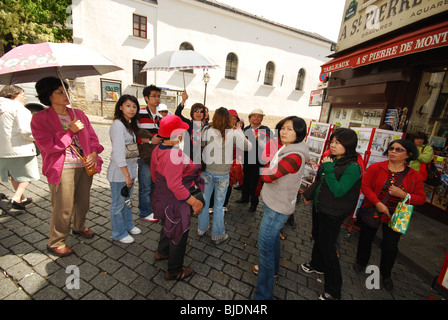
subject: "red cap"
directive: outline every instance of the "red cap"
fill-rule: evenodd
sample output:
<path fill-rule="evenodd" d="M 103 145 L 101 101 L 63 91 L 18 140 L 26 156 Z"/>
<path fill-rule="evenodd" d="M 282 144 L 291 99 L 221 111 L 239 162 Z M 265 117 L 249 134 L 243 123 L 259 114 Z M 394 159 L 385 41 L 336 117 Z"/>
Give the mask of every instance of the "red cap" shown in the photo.
<path fill-rule="evenodd" d="M 163 138 L 168 139 L 171 137 L 179 135 L 189 129 L 189 125 L 187 123 L 183 122 L 181 118 L 179 116 L 173 115 L 169 115 L 165 117 L 160 121 L 160 127 L 158 131 L 158 135 Z"/>
<path fill-rule="evenodd" d="M 233 109 L 229 109 L 228 112 L 229 110 L 230 116 L 235 116 L 235 117 L 239 118 L 237 111 Z"/>

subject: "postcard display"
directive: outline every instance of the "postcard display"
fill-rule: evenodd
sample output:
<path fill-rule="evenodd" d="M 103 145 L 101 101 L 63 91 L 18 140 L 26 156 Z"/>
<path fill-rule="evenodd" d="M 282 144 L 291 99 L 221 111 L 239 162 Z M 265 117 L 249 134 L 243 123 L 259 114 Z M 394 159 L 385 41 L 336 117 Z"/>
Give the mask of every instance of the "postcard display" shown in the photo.
<path fill-rule="evenodd" d="M 309 147 L 309 151 L 310 159 L 305 165 L 305 170 L 303 175 L 302 180 L 301 190 L 305 190 L 307 186 L 314 182 L 317 172 L 317 168 L 321 161 L 322 156 L 325 150 L 327 150 L 329 146 L 329 138 L 333 131 L 335 126 L 331 124 L 311 121 L 307 136 L 305 140 Z"/>

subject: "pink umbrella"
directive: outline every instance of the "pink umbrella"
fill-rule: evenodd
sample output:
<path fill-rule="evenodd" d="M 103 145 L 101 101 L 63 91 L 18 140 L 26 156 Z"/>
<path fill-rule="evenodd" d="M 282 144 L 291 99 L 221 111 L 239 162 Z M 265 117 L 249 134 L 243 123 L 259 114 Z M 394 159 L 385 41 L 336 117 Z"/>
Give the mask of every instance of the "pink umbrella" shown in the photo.
<path fill-rule="evenodd" d="M 30 82 L 34 82 L 46 77 L 53 76 L 62 79 L 73 79 L 80 77 L 99 75 L 115 71 L 123 70 L 109 60 L 90 49 L 71 43 L 56 43 L 47 42 L 35 44 L 26 44 L 17 47 L 8 52 L 0 58 L 0 83 L 5 84 L 13 84 Z"/>

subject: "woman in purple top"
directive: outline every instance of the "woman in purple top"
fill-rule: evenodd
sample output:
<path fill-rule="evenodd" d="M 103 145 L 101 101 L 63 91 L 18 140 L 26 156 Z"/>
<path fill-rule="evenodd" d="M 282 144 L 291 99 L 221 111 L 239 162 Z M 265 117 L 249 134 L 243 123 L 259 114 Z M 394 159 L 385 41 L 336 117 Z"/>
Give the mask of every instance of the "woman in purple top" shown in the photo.
<path fill-rule="evenodd" d="M 188 125 L 175 115 L 169 115 L 161 120 L 158 135 L 165 140 L 153 150 L 150 171 L 156 173 L 151 176 L 156 185 L 152 198 L 155 218 L 163 220 L 163 225 L 159 242 L 158 249 L 155 253 L 155 260 L 168 259 L 168 269 L 165 275 L 166 279 L 171 280 L 175 279 L 180 280 L 189 276 L 194 272 L 191 268 L 183 266 L 184 257 L 187 243 L 191 212 L 198 214 L 202 209 L 203 203 L 191 194 L 197 185 L 203 192 L 203 180 L 199 175 L 196 165 L 189 160 L 187 155 L 182 152 L 178 145 L 182 140 L 182 134 L 188 130 Z"/>

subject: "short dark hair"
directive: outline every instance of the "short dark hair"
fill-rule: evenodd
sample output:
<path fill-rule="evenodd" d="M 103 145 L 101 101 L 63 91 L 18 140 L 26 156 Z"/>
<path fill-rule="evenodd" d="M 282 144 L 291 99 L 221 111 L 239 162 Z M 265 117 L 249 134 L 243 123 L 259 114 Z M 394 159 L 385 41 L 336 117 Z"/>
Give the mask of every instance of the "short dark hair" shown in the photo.
<path fill-rule="evenodd" d="M 388 148 L 393 144 L 396 143 L 400 144 L 407 152 L 409 156 L 407 159 L 407 161 L 417 160 L 419 154 L 416 145 L 412 142 L 408 140 L 404 139 L 399 139 L 393 141 L 389 143 Z M 383 154 L 384 156 L 388 156 L 388 149 L 386 149 L 386 150 Z"/>
<path fill-rule="evenodd" d="M 421 131 L 417 131 L 419 132 L 416 132 L 412 134 L 411 135 L 412 141 L 413 143 L 415 139 L 424 139 L 424 140 L 423 144 L 427 144 L 428 143 L 428 139 L 427 135 L 423 132 Z"/>
<path fill-rule="evenodd" d="M 334 137 L 342 144 L 345 149 L 345 156 L 353 155 L 356 154 L 356 149 L 358 142 L 358 137 L 355 131 L 351 129 L 345 128 L 337 128 L 330 136 L 330 142 L 332 141 Z"/>
<path fill-rule="evenodd" d="M 52 93 L 64 84 L 65 88 L 68 89 L 69 87 L 68 83 L 59 79 L 55 77 L 48 77 L 40 80 L 35 84 L 35 88 L 38 95 L 37 97 L 41 103 L 47 106 L 51 106 L 50 95 L 51 97 Z"/>
<path fill-rule="evenodd" d="M 143 97 L 149 97 L 151 92 L 154 91 L 156 91 L 160 93 L 161 91 L 161 89 L 160 88 L 156 86 L 151 84 L 151 85 L 148 86 L 143 89 Z"/>
<path fill-rule="evenodd" d="M 307 133 L 307 127 L 306 123 L 302 118 L 295 116 L 290 116 L 285 118 L 278 122 L 275 128 L 279 131 L 288 120 L 291 120 L 293 124 L 293 128 L 296 134 L 296 140 L 292 143 L 298 143 L 303 141 Z"/>
<path fill-rule="evenodd" d="M 206 115 L 205 113 L 206 111 L 206 107 L 201 103 L 197 103 L 193 104 L 190 111 L 190 115 L 191 119 L 194 119 L 193 114 L 194 116 L 194 110 L 197 108 L 202 108 L 203 110 L 204 117 L 202 118 L 204 119 Z"/>

